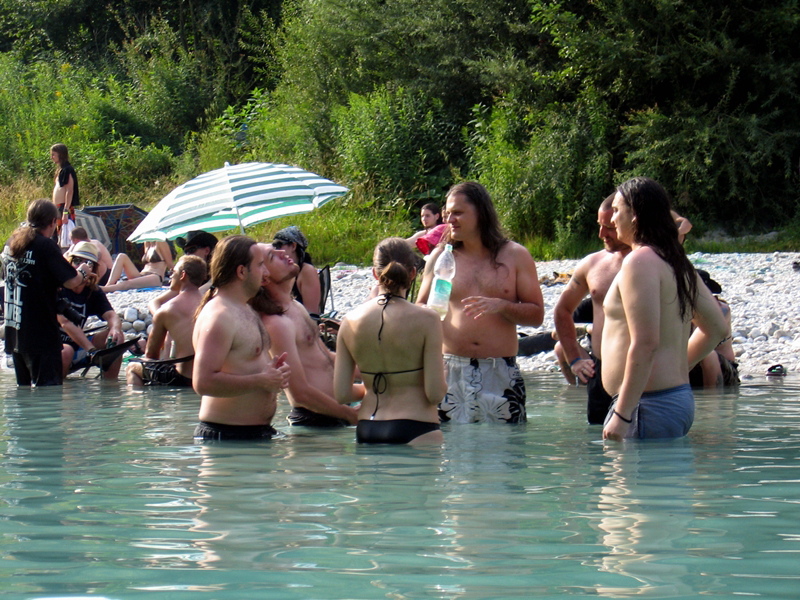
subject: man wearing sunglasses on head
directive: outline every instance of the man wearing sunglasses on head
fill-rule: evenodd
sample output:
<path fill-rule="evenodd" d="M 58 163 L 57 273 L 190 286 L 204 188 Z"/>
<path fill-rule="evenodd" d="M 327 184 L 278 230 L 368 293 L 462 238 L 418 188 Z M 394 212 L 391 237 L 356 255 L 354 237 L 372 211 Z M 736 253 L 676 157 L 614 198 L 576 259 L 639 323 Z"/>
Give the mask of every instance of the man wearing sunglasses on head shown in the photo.
<path fill-rule="evenodd" d="M 62 345 L 61 362 L 64 376 L 84 364 L 88 365 L 94 352 L 105 347 L 109 336 L 115 345 L 125 341 L 121 326 L 121 320 L 111 306 L 104 292 L 97 287 L 97 279 L 98 255 L 92 242 L 80 242 L 72 247 L 66 256 L 74 268 L 83 270 L 89 274 L 78 286 L 70 290 L 62 288 L 59 293 L 59 298 L 64 301 L 58 318 L 62 331 Z M 89 316 L 95 316 L 106 322 L 108 327 L 93 334 L 84 332 L 84 326 Z M 103 370 L 103 378 L 113 380 L 118 378 L 122 357 L 120 357 Z"/>

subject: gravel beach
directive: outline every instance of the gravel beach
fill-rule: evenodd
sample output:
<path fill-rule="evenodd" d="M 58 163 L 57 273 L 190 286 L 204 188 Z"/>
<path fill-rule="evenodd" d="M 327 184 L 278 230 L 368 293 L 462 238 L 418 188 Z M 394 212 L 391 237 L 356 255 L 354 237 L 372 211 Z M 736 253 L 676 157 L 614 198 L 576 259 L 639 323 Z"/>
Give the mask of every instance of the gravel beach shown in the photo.
<path fill-rule="evenodd" d="M 695 266 L 706 270 L 722 286 L 723 292 L 719 296 L 728 302 L 732 311 L 732 329 L 735 351 L 738 357 L 740 373 L 743 380 L 764 376 L 768 367 L 780 363 L 790 372 L 800 370 L 800 305 L 796 306 L 791 303 L 792 292 L 800 283 L 800 273 L 793 270 L 792 262 L 798 257 L 793 253 L 753 254 L 709 254 L 695 253 L 689 257 Z M 332 269 L 333 308 L 341 315 L 365 300 L 374 282 L 371 269 L 339 265 Z M 109 299 L 116 310 L 122 314 L 127 307 L 134 307 L 141 313 L 147 313 L 147 302 L 162 291 L 120 292 L 109 294 Z M 520 328 L 525 334 L 553 330 L 553 308 L 563 288 L 564 284 L 546 285 L 542 284 L 546 312 L 543 326 L 539 328 Z M 525 372 L 557 370 L 553 353 L 549 352 L 529 357 L 520 357 L 520 367 Z M 571 273 L 578 260 L 537 262 L 539 278 L 552 277 L 553 273 Z"/>

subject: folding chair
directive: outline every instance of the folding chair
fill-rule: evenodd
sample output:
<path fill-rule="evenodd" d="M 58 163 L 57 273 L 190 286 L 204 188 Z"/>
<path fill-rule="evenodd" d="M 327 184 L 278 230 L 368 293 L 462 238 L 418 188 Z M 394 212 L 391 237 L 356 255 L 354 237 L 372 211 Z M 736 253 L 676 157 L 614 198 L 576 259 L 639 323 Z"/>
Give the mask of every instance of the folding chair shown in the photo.
<path fill-rule="evenodd" d="M 328 298 L 330 296 L 331 312 L 335 313 L 332 289 L 332 280 L 330 270 L 330 266 L 326 265 L 326 266 L 318 270 L 318 274 L 320 285 L 320 305 L 318 314 L 323 315 L 327 315 L 326 307 L 328 302 Z"/>

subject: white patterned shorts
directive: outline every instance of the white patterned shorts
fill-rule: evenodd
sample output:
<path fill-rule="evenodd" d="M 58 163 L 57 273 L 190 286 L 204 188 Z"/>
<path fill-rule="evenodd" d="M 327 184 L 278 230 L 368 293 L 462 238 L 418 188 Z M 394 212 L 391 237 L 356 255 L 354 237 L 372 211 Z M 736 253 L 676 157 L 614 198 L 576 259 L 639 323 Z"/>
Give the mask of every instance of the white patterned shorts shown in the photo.
<path fill-rule="evenodd" d="M 525 398 L 525 387 L 515 357 L 481 359 L 469 358 L 445 354 L 444 361 L 448 390 L 446 396 L 439 405 L 439 415 L 442 422 L 454 421 L 459 423 L 490 422 L 520 423 L 526 421 Z"/>

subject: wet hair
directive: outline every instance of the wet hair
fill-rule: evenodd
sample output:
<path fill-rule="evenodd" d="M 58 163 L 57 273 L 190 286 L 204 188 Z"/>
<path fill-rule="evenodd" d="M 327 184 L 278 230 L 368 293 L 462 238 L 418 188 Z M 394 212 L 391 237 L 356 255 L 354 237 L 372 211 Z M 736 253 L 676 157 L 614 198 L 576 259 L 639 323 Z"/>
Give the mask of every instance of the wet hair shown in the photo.
<path fill-rule="evenodd" d="M 414 278 L 417 261 L 416 256 L 404 239 L 397 237 L 383 239 L 376 247 L 373 256 L 373 265 L 377 273 L 379 284 L 394 295 L 401 296 L 410 288 Z"/>
<path fill-rule="evenodd" d="M 204 296 L 202 301 L 195 314 L 195 319 L 202 309 L 215 295 L 217 288 L 226 286 L 236 279 L 238 266 L 249 266 L 253 258 L 251 248 L 257 243 L 252 238 L 242 235 L 234 235 L 223 239 L 217 245 L 210 264 L 210 275 L 213 283 L 210 289 Z"/>
<path fill-rule="evenodd" d="M 191 255 L 185 255 L 179 259 L 175 268 L 176 272 L 179 268 L 186 275 L 190 283 L 198 287 L 202 286 L 208 279 L 208 267 L 206 261 L 197 256 Z"/>
<path fill-rule="evenodd" d="M 440 207 L 435 203 L 428 203 L 421 207 L 420 211 L 428 210 L 434 215 L 436 216 L 436 220 L 435 225 L 439 225 L 443 223 L 442 212 Z"/>
<path fill-rule="evenodd" d="M 38 232 L 50 226 L 53 222 L 59 218 L 59 212 L 55 204 L 46 199 L 36 199 L 28 207 L 26 215 L 26 223 L 24 223 L 12 233 L 8 243 L 11 255 L 17 259 L 33 240 Z"/>
<path fill-rule="evenodd" d="M 496 210 L 489 194 L 485 187 L 476 182 L 462 182 L 449 189 L 447 197 L 457 194 L 463 194 L 471 204 L 475 207 L 477 215 L 477 222 L 483 246 L 489 250 L 493 263 L 497 264 L 497 257 L 501 249 L 508 241 L 501 229 L 498 216 Z M 450 243 L 456 248 L 461 246 L 464 242 L 452 241 L 450 229 L 440 242 L 440 245 Z"/>
<path fill-rule="evenodd" d="M 90 241 L 87 231 L 82 227 L 75 227 L 70 234 L 71 238 L 83 241 Z"/>
<path fill-rule="evenodd" d="M 669 196 L 665 189 L 656 181 L 645 177 L 636 177 L 626 181 L 617 188 L 627 206 L 629 206 L 635 219 L 633 223 L 633 242 L 651 247 L 673 270 L 675 276 L 681 317 L 686 319 L 691 317 L 697 297 L 697 279 L 695 269 L 687 257 L 684 248 L 679 242 L 677 226 L 671 214 L 671 205 Z"/>

